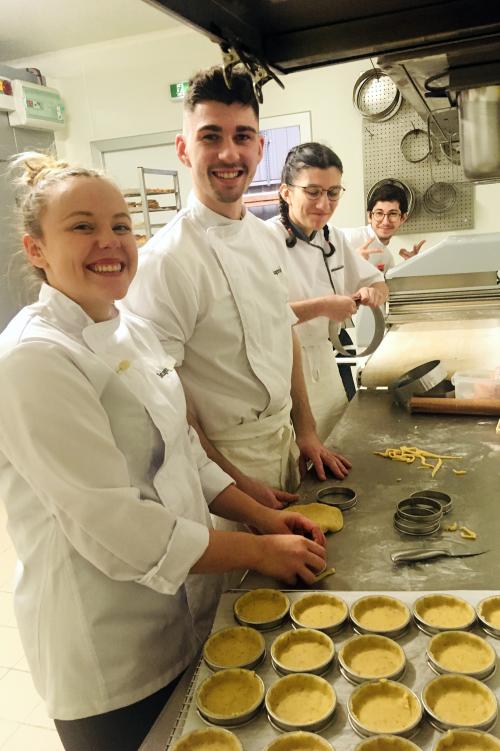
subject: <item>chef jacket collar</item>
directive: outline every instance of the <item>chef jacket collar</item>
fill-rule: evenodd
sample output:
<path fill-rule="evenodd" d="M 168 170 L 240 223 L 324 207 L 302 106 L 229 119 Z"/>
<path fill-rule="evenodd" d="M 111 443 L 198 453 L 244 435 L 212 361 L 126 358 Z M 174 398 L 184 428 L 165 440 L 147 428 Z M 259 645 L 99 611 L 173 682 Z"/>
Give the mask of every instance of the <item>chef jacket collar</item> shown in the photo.
<path fill-rule="evenodd" d="M 236 220 L 226 217 L 211 210 L 202 203 L 192 191 L 188 197 L 188 206 L 203 225 L 207 227 L 227 225 L 240 225 L 241 220 L 245 218 L 246 212 L 245 208 L 243 205 L 241 218 Z"/>
<path fill-rule="evenodd" d="M 302 240 L 307 243 L 312 242 L 317 234 L 315 229 L 309 237 L 294 223 L 289 219 L 290 225 L 292 228 L 294 234 L 298 239 Z"/>
<path fill-rule="evenodd" d="M 77 335 L 81 338 L 82 333 L 86 328 L 95 327 L 108 327 L 112 331 L 119 326 L 120 317 L 118 313 L 115 317 L 106 321 L 96 323 L 79 305 L 68 297 L 63 293 L 44 282 L 41 287 L 39 295 L 39 302 L 44 304 L 44 316 L 58 327 L 71 335 Z"/>

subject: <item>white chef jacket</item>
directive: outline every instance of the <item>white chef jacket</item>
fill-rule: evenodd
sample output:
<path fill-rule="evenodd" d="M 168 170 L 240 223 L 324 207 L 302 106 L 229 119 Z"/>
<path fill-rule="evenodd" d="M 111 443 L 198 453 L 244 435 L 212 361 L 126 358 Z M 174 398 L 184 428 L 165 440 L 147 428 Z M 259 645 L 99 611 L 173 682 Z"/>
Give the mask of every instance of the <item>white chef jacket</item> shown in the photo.
<path fill-rule="evenodd" d="M 373 254 L 369 256 L 368 262 L 377 268 L 385 274 L 390 269 L 395 266 L 395 260 L 393 254 L 387 245 L 384 245 L 379 239 L 370 224 L 365 226 L 354 228 L 345 228 L 338 230 L 345 238 L 350 247 L 355 251 L 367 242 L 369 238 L 373 239 L 368 249 L 379 249 L 383 252 Z"/>
<path fill-rule="evenodd" d="M 273 435 L 277 443 L 277 464 L 286 463 L 292 434 L 290 421 L 292 352 L 291 326 L 297 319 L 289 307 L 284 248 L 273 237 L 264 223 L 248 211 L 238 220 L 231 220 L 212 211 L 191 194 L 188 206 L 142 248 L 138 272 L 125 301 L 127 308 L 153 323 L 166 351 L 175 358 L 185 388 L 193 400 L 201 423 L 208 438 L 243 471 L 249 471 L 263 481 L 281 484 L 279 479 L 262 476 L 261 471 L 267 461 L 258 438 Z M 234 455 L 231 447 L 241 447 Z"/>
<path fill-rule="evenodd" d="M 43 284 L 38 302 L 20 311 L 0 337 L 0 495 L 6 504 L 9 530 L 23 568 L 15 592 L 15 608 L 21 636 L 35 685 L 47 703 L 49 715 L 64 720 L 86 717 L 129 705 L 159 690 L 177 676 L 192 659 L 210 627 L 219 593 L 219 577 L 188 574 L 207 547 L 210 516 L 207 506 L 232 480 L 205 455 L 195 432 L 186 425 L 184 395 L 173 365 L 150 328 L 130 314 L 95 324 L 78 305 L 59 292 Z"/>
<path fill-rule="evenodd" d="M 291 302 L 334 294 L 320 249 L 298 238 L 293 248 L 286 248 L 287 231 L 278 216 L 265 222 L 281 241 L 287 253 L 286 258 L 289 288 L 289 298 Z M 342 232 L 336 228 L 330 226 L 330 240 L 336 251 L 326 259 L 329 266 L 335 288 L 335 293 L 339 295 L 351 295 L 363 286 L 369 286 L 377 282 L 383 281 L 383 275 L 369 263 L 353 252 L 346 242 Z M 328 340 L 329 319 L 325 317 L 318 317 L 296 326 L 296 330 L 304 346 Z M 315 234 L 312 242 L 324 249 L 325 254 L 331 252 L 321 230 Z"/>
<path fill-rule="evenodd" d="M 347 400 L 329 337 L 329 318 L 322 316 L 297 325 L 296 330 L 301 342 L 304 374 L 311 408 L 316 422 L 317 432 L 321 440 L 326 440 L 347 404 Z M 287 231 L 277 215 L 266 222 L 286 249 L 290 302 L 325 296 L 334 295 L 321 249 L 326 253 L 332 252 L 321 230 L 312 239 L 314 246 L 299 238 L 292 248 L 286 248 Z M 350 296 L 360 288 L 383 280 L 382 274 L 362 258 L 353 253 L 338 230 L 332 227 L 330 231 L 330 240 L 336 251 L 326 258 L 337 294 Z"/>

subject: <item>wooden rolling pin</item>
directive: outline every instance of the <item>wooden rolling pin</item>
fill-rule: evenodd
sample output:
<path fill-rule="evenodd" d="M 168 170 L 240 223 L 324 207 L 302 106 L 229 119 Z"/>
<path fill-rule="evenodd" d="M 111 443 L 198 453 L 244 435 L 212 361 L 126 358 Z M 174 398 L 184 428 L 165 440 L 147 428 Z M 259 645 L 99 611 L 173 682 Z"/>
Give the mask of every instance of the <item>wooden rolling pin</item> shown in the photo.
<path fill-rule="evenodd" d="M 490 415 L 500 415 L 500 399 L 460 399 L 437 397 L 417 397 L 415 396 L 410 398 L 409 405 L 410 412 L 427 413 Z"/>

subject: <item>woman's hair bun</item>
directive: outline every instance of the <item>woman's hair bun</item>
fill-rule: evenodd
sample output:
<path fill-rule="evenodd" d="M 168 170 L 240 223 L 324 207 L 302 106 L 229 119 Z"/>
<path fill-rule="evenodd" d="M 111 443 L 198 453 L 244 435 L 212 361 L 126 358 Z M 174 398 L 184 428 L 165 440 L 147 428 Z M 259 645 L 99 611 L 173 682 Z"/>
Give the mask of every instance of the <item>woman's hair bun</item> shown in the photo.
<path fill-rule="evenodd" d="M 16 181 L 19 184 L 28 187 L 34 187 L 38 182 L 46 177 L 48 173 L 66 169 L 70 166 L 66 161 L 60 160 L 49 154 L 45 154 L 33 151 L 20 154 L 13 158 L 11 165 L 17 176 Z"/>

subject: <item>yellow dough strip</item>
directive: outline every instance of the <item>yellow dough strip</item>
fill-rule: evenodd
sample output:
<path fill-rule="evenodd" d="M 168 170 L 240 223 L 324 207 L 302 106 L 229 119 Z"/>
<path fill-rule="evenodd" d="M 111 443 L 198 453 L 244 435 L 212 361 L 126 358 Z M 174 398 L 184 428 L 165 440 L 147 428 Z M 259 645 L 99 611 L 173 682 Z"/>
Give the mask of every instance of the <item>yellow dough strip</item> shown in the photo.
<path fill-rule="evenodd" d="M 414 462 L 416 458 L 420 459 L 421 465 L 418 469 L 431 469 L 431 475 L 433 479 L 442 466 L 444 460 L 461 460 L 463 457 L 455 455 L 441 455 L 425 450 L 410 446 L 402 446 L 399 448 L 388 448 L 383 451 L 374 452 L 375 455 L 381 456 L 392 460 L 410 464 Z M 436 464 L 427 461 L 428 458 L 436 459 Z M 452 470 L 456 473 L 462 473 L 466 470 Z"/>

